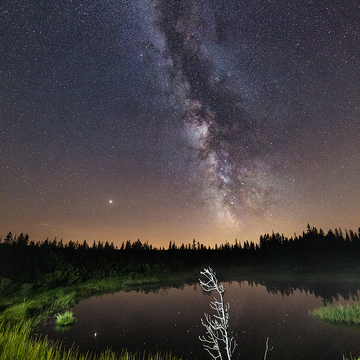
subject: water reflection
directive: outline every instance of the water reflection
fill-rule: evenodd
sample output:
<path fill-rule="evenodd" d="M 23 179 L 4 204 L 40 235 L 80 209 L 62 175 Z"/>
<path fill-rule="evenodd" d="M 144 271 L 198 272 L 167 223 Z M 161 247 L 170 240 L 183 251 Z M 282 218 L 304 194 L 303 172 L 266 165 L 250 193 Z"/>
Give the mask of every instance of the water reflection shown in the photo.
<path fill-rule="evenodd" d="M 269 281 L 261 282 L 223 282 L 226 289 L 225 298 L 230 304 L 230 330 L 236 333 L 238 346 L 232 359 L 262 359 L 264 355 L 266 336 L 270 337 L 269 345 L 275 347 L 268 355 L 268 360 L 303 359 L 341 359 L 344 353 L 360 353 L 360 328 L 337 326 L 319 321 L 309 315 L 309 310 L 322 305 L 325 302 L 339 302 L 344 303 L 359 298 L 359 287 L 349 284 L 328 283 L 324 284 L 301 282 L 294 283 Z M 45 324 L 40 331 L 52 338 L 61 340 L 70 346 L 73 342 L 83 351 L 100 351 L 110 347 L 118 352 L 125 348 L 131 351 L 171 352 L 185 359 L 210 359 L 197 337 L 206 333 L 200 322 L 204 312 L 213 313 L 209 306 L 213 295 L 204 295 L 199 284 L 178 284 L 172 286 L 152 287 L 148 286 L 125 292 L 85 299 L 74 307 L 74 315 L 78 321 L 67 333 L 61 333 L 54 331 L 54 323 Z"/>
<path fill-rule="evenodd" d="M 340 298 L 347 301 L 354 301 L 359 299 L 360 283 L 355 282 L 327 281 L 323 281 L 321 282 L 297 279 L 295 280 L 272 280 L 250 281 L 245 280 L 235 281 L 237 283 L 247 284 L 250 286 L 256 286 L 258 285 L 265 286 L 269 294 L 280 294 L 284 296 L 292 295 L 296 291 L 304 292 L 307 294 L 313 294 L 316 298 L 320 298 L 324 305 L 339 301 Z M 166 289 L 175 288 L 182 290 L 186 286 L 194 286 L 195 291 L 198 284 L 196 283 L 181 283 L 177 284 L 166 285 L 160 284 L 154 284 L 127 290 L 128 291 L 132 291 L 148 293 L 162 293 L 166 291 Z M 233 281 L 229 281 L 230 285 Z"/>
<path fill-rule="evenodd" d="M 286 281 L 274 281 L 268 280 L 266 281 L 250 281 L 248 285 L 261 285 L 265 286 L 268 292 L 274 294 L 279 293 L 284 296 L 288 296 L 297 291 L 303 292 L 315 295 L 316 298 L 321 298 L 324 305 L 334 303 L 332 302 L 337 301 L 341 298 L 347 301 L 351 300 L 355 300 L 359 298 L 359 284 L 353 283 L 336 282 L 336 283 L 328 281 L 326 282 L 313 282 L 298 280 L 290 282 Z"/>

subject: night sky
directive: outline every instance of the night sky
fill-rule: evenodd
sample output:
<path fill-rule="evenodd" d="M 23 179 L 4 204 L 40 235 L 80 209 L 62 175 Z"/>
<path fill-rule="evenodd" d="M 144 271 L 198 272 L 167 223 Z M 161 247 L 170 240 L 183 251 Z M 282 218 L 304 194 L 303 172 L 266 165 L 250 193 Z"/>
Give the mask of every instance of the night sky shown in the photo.
<path fill-rule="evenodd" d="M 34 242 L 56 237 L 63 240 L 112 241 L 119 246 L 122 241 L 139 239 L 157 246 L 167 246 L 170 240 L 179 245 L 195 240 L 208 245 L 230 241 L 258 241 L 260 235 L 274 231 L 290 237 L 305 230 L 308 223 L 325 231 L 337 228 L 357 230 L 360 224 L 360 3 L 356 0 L 182 0 L 61 0 L 8 0 L 3 7 L 2 35 L 3 104 L 1 134 L 1 235 L 27 233 Z"/>

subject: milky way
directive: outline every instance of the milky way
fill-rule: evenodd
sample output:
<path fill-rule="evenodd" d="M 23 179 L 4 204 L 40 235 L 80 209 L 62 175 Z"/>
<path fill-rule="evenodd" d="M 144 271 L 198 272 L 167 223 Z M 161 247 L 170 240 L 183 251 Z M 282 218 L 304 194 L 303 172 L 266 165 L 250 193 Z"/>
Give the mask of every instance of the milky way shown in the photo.
<path fill-rule="evenodd" d="M 267 211 L 279 193 L 279 184 L 275 179 L 273 166 L 274 162 L 267 146 L 266 124 L 263 119 L 256 118 L 245 108 L 241 93 L 232 87 L 232 73 L 222 67 L 219 58 L 223 58 L 227 50 L 221 44 L 222 27 L 216 16 L 216 10 L 207 2 L 188 1 L 160 1 L 153 6 L 155 30 L 153 40 L 153 44 L 164 61 L 163 70 L 167 72 L 178 116 L 182 121 L 187 142 L 195 155 L 193 166 L 196 170 L 198 179 L 202 181 L 203 189 L 202 196 L 206 199 L 209 206 L 214 209 L 219 218 L 235 225 L 240 221 L 245 212 L 260 213 Z"/>
<path fill-rule="evenodd" d="M 0 215 L 1 221 L 0 238 L 8 233 L 28 233 L 34 241 L 57 237 L 65 240 L 110 241 L 147 240 L 157 246 L 167 246 L 170 240 L 178 243 L 196 240 L 208 245 L 236 239 L 258 241 L 260 235 L 274 231 L 289 237 L 304 230 L 308 223 L 325 231 L 330 228 L 357 229 L 359 225 L 360 161 L 360 5 L 358 0 L 291 1 L 287 0 L 67 0 L 59 1 L 43 0 L 39 1 L 8 1 L 4 6 L 3 46 L 1 50 L 3 70 L 2 165 Z"/>

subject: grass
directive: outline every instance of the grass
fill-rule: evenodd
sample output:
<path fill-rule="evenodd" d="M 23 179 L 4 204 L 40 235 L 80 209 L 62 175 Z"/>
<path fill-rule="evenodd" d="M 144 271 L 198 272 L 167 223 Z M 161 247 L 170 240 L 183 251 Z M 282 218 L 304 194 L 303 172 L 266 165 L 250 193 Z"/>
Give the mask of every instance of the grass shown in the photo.
<path fill-rule="evenodd" d="M 310 312 L 311 315 L 320 318 L 320 319 L 338 323 L 345 323 L 351 325 L 360 325 L 360 301 L 351 306 L 350 305 L 342 306 L 344 305 L 330 306 L 326 306 L 315 309 Z"/>
<path fill-rule="evenodd" d="M 34 326 L 40 322 L 52 316 L 56 313 L 66 310 L 74 306 L 78 302 L 83 299 L 94 295 L 98 295 L 106 293 L 113 293 L 122 290 L 128 291 L 133 289 L 138 286 L 142 286 L 154 284 L 182 281 L 189 278 L 193 281 L 197 281 L 198 270 L 193 269 L 190 271 L 178 272 L 174 274 L 171 273 L 159 274 L 157 276 L 132 273 L 125 276 L 111 277 L 99 280 L 94 279 L 64 287 L 59 287 L 52 289 L 40 289 L 36 291 L 32 291 L 25 297 L 20 294 L 15 294 L 5 297 L 0 295 L 0 322 L 17 324 L 15 323 L 27 321 L 31 319 Z"/>
<path fill-rule="evenodd" d="M 56 316 L 56 324 L 59 326 L 68 326 L 74 324 L 76 321 L 75 317 L 73 316 L 73 312 L 71 311 L 65 311 L 65 313 L 61 314 L 58 313 Z"/>
<path fill-rule="evenodd" d="M 31 330 L 42 321 L 56 313 L 72 307 L 80 300 L 94 295 L 130 289 L 135 286 L 150 284 L 159 282 L 158 278 L 136 274 L 130 274 L 129 276 L 108 278 L 100 280 L 92 280 L 70 286 L 44 290 L 34 291 L 25 298 L 18 294 L 14 294 L 9 297 L 0 297 L 0 306 L 4 309 L 0 314 L 0 360 L 41 360 L 45 359 L 54 360 L 177 360 L 170 354 L 146 354 L 132 353 L 125 351 L 119 354 L 108 350 L 98 355 L 89 353 L 81 355 L 75 347 L 68 350 L 63 349 L 61 343 L 49 341 L 46 337 L 42 339 L 34 339 L 30 337 Z M 72 313 L 68 311 L 57 317 L 65 325 L 56 327 L 60 329 L 66 328 L 65 324 L 73 318 Z"/>
<path fill-rule="evenodd" d="M 77 293 L 69 289 L 68 291 L 56 293 L 54 290 L 42 293 L 34 294 L 33 299 L 24 299 L 20 303 L 18 298 L 12 298 L 5 310 L 0 315 L 0 322 L 6 323 L 11 323 L 15 324 L 20 322 L 21 323 L 31 320 L 31 323 L 34 325 L 51 316 L 56 312 L 74 306 L 77 301 Z"/>
<path fill-rule="evenodd" d="M 116 277 L 99 280 L 92 280 L 74 285 L 65 287 L 60 287 L 53 289 L 35 291 L 28 295 L 28 298 L 23 298 L 18 293 L 10 297 L 0 297 L 0 304 L 4 309 L 0 314 L 0 323 L 15 323 L 31 320 L 34 326 L 38 323 L 58 312 L 69 309 L 82 299 L 95 295 L 129 289 L 136 286 L 159 282 L 158 278 L 150 277 L 129 275 L 125 277 Z"/>
<path fill-rule="evenodd" d="M 73 348 L 66 350 L 62 348 L 61 343 L 48 340 L 46 337 L 42 339 L 34 339 L 30 337 L 30 331 L 33 324 L 29 322 L 13 325 L 9 325 L 0 324 L 0 358 L 3 360 L 42 360 L 46 359 L 50 360 L 180 360 L 169 354 L 161 355 L 160 353 L 152 354 L 146 354 L 132 353 L 125 351 L 119 354 L 108 350 L 99 354 L 81 354 L 77 349 Z"/>

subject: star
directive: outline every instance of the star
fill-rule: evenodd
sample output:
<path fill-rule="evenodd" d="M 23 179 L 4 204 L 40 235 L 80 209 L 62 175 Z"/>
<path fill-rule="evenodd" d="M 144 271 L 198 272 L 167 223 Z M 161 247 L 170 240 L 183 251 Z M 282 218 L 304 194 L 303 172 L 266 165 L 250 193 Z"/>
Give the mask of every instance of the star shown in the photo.
<path fill-rule="evenodd" d="M 355 194 L 360 193 L 359 141 L 360 97 L 359 10 L 358 1 L 303 1 L 300 7 L 293 1 L 276 2 L 267 0 L 249 1 L 203 0 L 169 1 L 165 0 L 137 1 L 133 10 L 128 7 L 129 1 L 106 1 L 102 2 L 65 0 L 58 6 L 57 2 L 29 1 L 25 10 L 18 1 L 7 1 L 3 64 L 4 71 L 3 126 L 5 152 L 2 157 L 1 239 L 9 232 L 28 233 L 35 242 L 58 236 L 66 242 L 77 237 L 79 241 L 112 241 L 119 247 L 124 240 L 148 239 L 153 246 L 167 246 L 169 237 L 179 244 L 194 240 L 211 245 L 236 238 L 257 242 L 260 235 L 275 231 L 288 236 L 302 232 L 307 223 L 322 229 L 337 228 L 357 229 L 359 225 L 359 202 Z M 31 211 L 6 211 L 10 208 L 24 209 L 24 204 L 31 206 Z"/>

